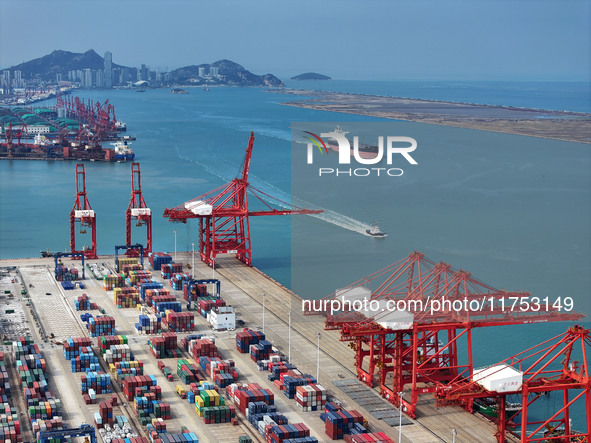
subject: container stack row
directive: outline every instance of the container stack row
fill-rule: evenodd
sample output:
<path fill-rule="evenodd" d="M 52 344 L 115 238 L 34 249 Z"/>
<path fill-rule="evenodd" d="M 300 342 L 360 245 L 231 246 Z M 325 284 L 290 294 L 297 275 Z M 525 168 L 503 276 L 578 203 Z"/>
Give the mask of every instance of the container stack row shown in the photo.
<path fill-rule="evenodd" d="M 135 324 L 136 329 L 139 333 L 150 334 L 158 334 L 162 332 L 162 320 L 161 316 L 149 314 L 151 315 L 139 314 L 139 322 Z"/>
<path fill-rule="evenodd" d="M 165 316 L 163 319 L 163 323 L 168 326 L 168 330 L 176 332 L 182 332 L 193 331 L 195 328 L 195 321 L 193 313 L 189 312 L 182 312 L 166 311 Z"/>
<path fill-rule="evenodd" d="M 91 337 L 107 336 L 111 335 L 115 335 L 115 318 L 108 316 L 98 316 L 96 317 L 90 317 L 88 320 L 87 327 L 90 333 Z"/>
<path fill-rule="evenodd" d="M 241 353 L 248 353 L 250 350 L 250 346 L 254 344 L 258 344 L 260 341 L 265 339 L 265 334 L 259 331 L 255 331 L 245 328 L 244 330 L 236 334 L 236 346 L 237 350 Z"/>
<path fill-rule="evenodd" d="M 172 256 L 169 255 L 163 252 L 149 252 L 148 257 L 149 263 L 153 270 L 161 270 L 162 264 L 172 263 Z"/>
<path fill-rule="evenodd" d="M 161 336 L 153 337 L 149 339 L 148 343 L 150 350 L 154 356 L 158 359 L 163 358 L 175 358 L 180 356 L 180 351 L 177 344 L 177 337 L 175 333 L 171 332 L 166 332 Z"/>

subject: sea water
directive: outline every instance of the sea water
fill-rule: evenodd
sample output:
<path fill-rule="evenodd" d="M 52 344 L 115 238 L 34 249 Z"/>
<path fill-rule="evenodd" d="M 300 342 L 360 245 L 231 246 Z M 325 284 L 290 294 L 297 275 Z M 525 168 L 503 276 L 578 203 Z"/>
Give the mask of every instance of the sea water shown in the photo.
<path fill-rule="evenodd" d="M 528 291 L 542 297 L 573 296 L 577 311 L 589 313 L 590 223 L 590 156 L 589 145 L 398 121 L 395 133 L 417 139 L 417 168 L 405 167 L 405 176 L 386 184 L 374 181 L 354 183 L 345 194 L 334 181 L 295 198 L 327 211 L 323 217 L 258 217 L 251 220 L 253 265 L 306 297 L 321 298 L 418 250 L 435 262 L 444 261 L 497 288 Z M 228 182 L 239 174 L 250 132 L 256 136 L 249 178 L 250 185 L 282 200 L 289 200 L 295 177 L 291 177 L 291 122 L 380 122 L 375 118 L 304 109 L 279 105 L 295 97 L 256 88 L 187 88 L 190 94 L 170 94 L 167 90 L 129 91 L 79 91 L 78 97 L 114 103 L 118 118 L 128 123 L 128 134 L 138 135 L 132 147 L 141 166 L 144 198 L 153 212 L 154 250 L 173 252 L 176 239 L 177 250 L 189 251 L 198 244 L 197 220 L 175 225 L 162 217 L 162 212 Z M 38 256 L 41 250 L 59 251 L 69 249 L 69 215 L 75 196 L 75 161 L 0 161 L 0 257 L 9 258 Z M 448 83 L 409 83 L 396 85 L 374 82 L 314 82 L 314 87 L 368 93 L 589 112 L 583 100 L 589 84 L 500 86 L 466 83 L 457 88 Z M 125 212 L 130 199 L 130 164 L 85 162 L 88 199 L 97 214 L 98 254 L 113 254 L 114 246 L 125 241 Z M 477 329 L 474 333 L 476 366 L 492 364 L 566 330 L 569 323 L 540 324 Z M 370 238 L 362 232 L 375 221 L 390 235 L 385 239 Z M 584 406 L 580 401 L 573 415 L 574 428 L 584 429 Z M 540 408 L 539 419 L 557 403 L 553 396 Z M 77 234 L 77 245 L 89 244 L 88 236 Z M 133 241 L 143 242 L 143 233 L 134 232 Z M 296 262 L 292 282 L 292 248 Z M 308 82 L 291 85 L 308 87 Z"/>

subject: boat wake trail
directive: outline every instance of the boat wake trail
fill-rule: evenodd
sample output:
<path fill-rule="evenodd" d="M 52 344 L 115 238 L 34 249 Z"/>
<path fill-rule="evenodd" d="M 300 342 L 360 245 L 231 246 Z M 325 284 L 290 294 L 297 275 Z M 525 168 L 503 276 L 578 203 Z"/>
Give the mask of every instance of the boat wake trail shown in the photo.
<path fill-rule="evenodd" d="M 311 203 L 295 197 L 290 194 L 255 176 L 250 175 L 249 182 L 253 187 L 261 191 L 272 198 L 269 198 L 264 195 L 260 196 L 266 201 L 289 209 L 289 204 L 304 208 L 311 208 L 316 206 Z M 317 208 L 325 211 L 319 214 L 311 214 L 311 216 L 339 227 L 370 237 L 372 237 L 367 231 L 371 225 L 334 211 L 323 208 Z M 178 148 L 177 153 L 182 160 L 191 162 L 198 165 L 204 169 L 209 173 L 221 179 L 229 182 L 234 178 L 229 172 L 231 168 L 227 168 L 229 174 L 220 174 L 219 170 L 215 170 L 210 166 L 193 159 L 182 156 Z M 282 205 L 281 201 L 287 203 Z"/>
<path fill-rule="evenodd" d="M 371 225 L 337 212 L 320 207 L 324 212 L 317 214 L 310 214 L 310 216 L 345 229 L 364 235 L 371 237 L 366 230 L 371 229 Z M 314 208 L 316 205 L 293 196 L 278 188 L 270 184 L 255 177 L 251 177 L 249 181 L 255 188 L 273 197 L 301 208 Z M 283 205 L 288 209 L 289 205 Z"/>

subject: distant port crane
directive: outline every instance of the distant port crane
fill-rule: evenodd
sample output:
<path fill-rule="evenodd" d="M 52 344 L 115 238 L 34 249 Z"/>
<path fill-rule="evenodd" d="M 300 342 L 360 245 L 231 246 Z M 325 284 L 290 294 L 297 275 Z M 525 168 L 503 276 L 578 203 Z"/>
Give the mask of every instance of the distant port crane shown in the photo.
<path fill-rule="evenodd" d="M 126 245 L 132 244 L 132 220 L 135 219 L 137 221 L 136 226 L 146 226 L 146 245 L 143 250 L 146 254 L 152 251 L 152 216 L 151 209 L 147 206 L 143 197 L 141 186 L 141 174 L 140 165 L 137 161 L 131 164 L 131 199 L 128 207 L 126 211 Z M 128 249 L 127 255 L 137 255 L 137 249 Z"/>
<path fill-rule="evenodd" d="M 92 259 L 97 258 L 96 223 L 96 213 L 92 209 L 87 197 L 85 179 L 85 168 L 83 164 L 76 164 L 76 195 L 74 205 L 70 213 L 70 248 L 72 253 L 83 253 L 87 259 Z M 90 249 L 85 247 L 81 250 L 76 250 L 76 225 L 78 221 L 80 223 L 81 233 L 86 233 L 85 227 L 90 228 L 92 241 Z"/>
<path fill-rule="evenodd" d="M 201 260 L 210 266 L 214 265 L 215 259 L 218 254 L 229 253 L 235 254 L 236 258 L 249 266 L 253 265 L 252 260 L 249 217 L 258 216 L 298 214 L 316 214 L 323 211 L 299 208 L 270 196 L 251 186 L 248 182 L 248 177 L 254 142 L 254 133 L 251 132 L 244 160 L 239 177 L 224 185 L 199 196 L 172 209 L 166 208 L 163 215 L 173 222 L 181 222 L 186 223 L 188 218 L 199 218 L 199 240 Z M 247 198 L 247 194 L 253 195 L 266 210 L 249 210 Z M 278 208 L 271 207 L 271 200 Z"/>

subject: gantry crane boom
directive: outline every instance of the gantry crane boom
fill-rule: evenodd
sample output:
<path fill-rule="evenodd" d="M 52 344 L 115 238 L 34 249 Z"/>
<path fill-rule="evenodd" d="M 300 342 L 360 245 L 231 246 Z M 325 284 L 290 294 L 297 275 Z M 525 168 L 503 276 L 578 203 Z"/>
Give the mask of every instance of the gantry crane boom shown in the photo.
<path fill-rule="evenodd" d="M 221 253 L 235 253 L 237 258 L 249 266 L 252 264 L 250 237 L 249 216 L 257 216 L 303 214 L 316 214 L 323 211 L 300 208 L 275 198 L 256 189 L 248 183 L 248 177 L 254 142 L 254 133 L 251 133 L 239 175 L 229 183 L 206 193 L 172 209 L 165 209 L 163 216 L 174 222 L 182 222 L 186 223 L 188 219 L 198 218 L 200 222 L 200 255 L 202 260 L 209 265 L 213 264 L 216 256 Z M 248 207 L 248 194 L 254 196 L 262 206 L 268 209 L 250 211 Z M 272 207 L 270 201 L 279 207 Z"/>

